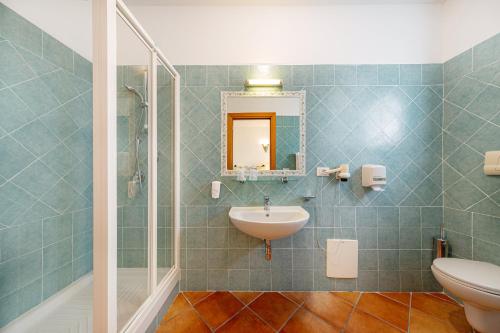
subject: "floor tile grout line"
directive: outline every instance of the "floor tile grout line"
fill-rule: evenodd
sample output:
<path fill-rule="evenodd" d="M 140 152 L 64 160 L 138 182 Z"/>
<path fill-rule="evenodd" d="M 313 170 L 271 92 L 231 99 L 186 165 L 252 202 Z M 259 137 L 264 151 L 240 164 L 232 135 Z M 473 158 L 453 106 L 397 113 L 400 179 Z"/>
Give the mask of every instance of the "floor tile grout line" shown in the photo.
<path fill-rule="evenodd" d="M 315 318 L 336 329 L 337 329 L 337 326 L 336 326 L 332 323 L 323 318 L 311 310 L 307 309 L 304 305 L 306 304 L 303 304 L 303 305 L 299 307 L 304 311 L 315 317 Z"/>
<path fill-rule="evenodd" d="M 274 327 L 263 318 L 255 311 L 247 305 L 248 310 L 252 312 L 255 316 L 261 320 L 267 325 L 275 332 L 279 332 L 279 330 L 274 329 Z M 250 306 L 250 303 L 249 304 Z"/>
<path fill-rule="evenodd" d="M 222 327 L 239 315 L 246 308 L 259 319 L 271 328 L 274 332 L 278 332 L 283 329 L 296 314 L 301 309 L 310 313 L 326 323 L 331 324 L 320 317 L 313 312 L 306 309 L 304 301 L 299 304 L 280 292 L 273 292 L 278 294 L 294 304 L 296 308 L 277 330 L 249 306 L 266 293 L 262 292 L 247 304 L 234 295 L 233 292 L 227 291 L 243 305 L 236 313 L 215 328 L 211 328 L 200 313 L 196 310 L 195 305 L 184 295 L 184 291 L 178 294 L 189 304 L 189 309 L 182 310 L 177 313 L 171 318 L 161 325 L 167 325 L 172 319 L 176 318 L 181 314 L 193 309 L 197 316 L 207 327 L 212 332 L 216 332 Z M 402 331 L 399 327 L 376 315 L 358 308 L 361 298 L 368 292 L 360 292 L 354 303 L 348 301 L 339 297 L 342 301 L 352 306 L 351 311 L 340 332 L 344 332 L 351 321 L 355 311 L 359 311 L 385 324 Z M 379 292 L 372 292 L 388 300 L 395 302 L 408 308 L 408 313 L 407 328 L 405 332 L 410 333 L 411 317 L 411 311 L 413 308 L 413 300 L 414 292 L 407 292 L 411 298 L 408 305 L 384 295 Z M 464 308 L 459 304 L 437 296 L 429 292 L 418 292 L 434 300 L 435 301 L 454 305 Z M 209 291 L 208 295 L 198 300 L 195 304 L 198 304 L 216 293 Z M 440 321 L 444 321 L 443 320 L 430 314 L 427 314 Z M 334 292 L 326 292 L 336 296 Z M 306 294 L 314 294 L 314 292 L 309 292 Z"/>
<path fill-rule="evenodd" d="M 405 332 L 402 329 L 387 321 L 386 320 L 379 317 L 375 315 L 360 309 L 358 309 L 356 310 L 362 312 L 365 314 L 381 322 L 382 322 L 387 325 L 401 332 Z"/>
<path fill-rule="evenodd" d="M 247 306 L 251 304 L 252 303 L 263 294 L 266 292 L 273 292 L 271 291 L 229 291 L 237 300 L 245 306 Z M 250 301 L 247 304 L 234 294 L 238 292 L 245 292 L 258 293 L 258 295 Z"/>
<path fill-rule="evenodd" d="M 441 301 L 447 302 L 448 303 L 458 305 L 463 307 L 463 305 L 451 300 L 448 300 L 438 297 L 434 295 L 432 294 L 434 293 L 429 292 L 425 292 L 425 294 L 426 294 Z M 441 293 L 445 295 L 447 294 Z"/>
<path fill-rule="evenodd" d="M 299 307 L 303 305 L 305 301 L 302 301 L 299 305 L 296 300 L 294 300 L 290 297 L 283 293 L 285 292 L 282 291 L 276 291 L 286 298 L 299 306 Z M 284 291 L 287 292 L 289 291 Z"/>
<path fill-rule="evenodd" d="M 409 307 L 409 304 L 406 304 L 398 300 L 392 298 L 383 294 L 388 293 L 393 293 L 391 292 L 376 292 L 376 293 L 385 298 L 395 302 L 399 304 L 406 306 L 404 307 Z M 401 293 L 399 292 L 394 292 L 397 293 Z M 411 296 L 410 297 L 411 299 Z"/>
<path fill-rule="evenodd" d="M 294 303 L 298 306 L 296 308 L 285 321 L 276 332 L 281 332 L 288 323 L 295 315 L 299 310 L 303 308 L 305 302 L 304 301 L 301 305 L 297 305 L 297 303 Z"/>
<path fill-rule="evenodd" d="M 245 308 L 247 308 L 251 311 L 250 307 L 248 306 L 252 303 L 263 294 L 263 293 L 250 302 L 251 303 L 246 304 L 232 293 L 233 292 L 228 291 L 228 293 L 232 295 L 235 299 L 243 305 L 236 313 L 231 316 L 226 320 L 214 329 L 213 328 L 212 332 L 216 332 L 217 330 L 221 328 L 234 318 L 240 314 Z M 259 319 L 261 319 L 262 320 L 263 319 L 259 317 Z M 265 320 L 264 322 L 267 324 L 267 323 Z"/>
<path fill-rule="evenodd" d="M 341 328 L 341 332 L 344 332 L 347 328 L 349 323 L 352 318 L 353 315 L 356 310 L 358 304 L 362 297 L 364 293 L 363 292 L 359 292 L 359 294 L 355 302 L 352 304 L 352 308 L 348 317 L 344 324 L 345 325 Z"/>
<path fill-rule="evenodd" d="M 217 332 L 217 330 L 218 330 L 224 326 L 234 318 L 240 314 L 247 306 L 244 306 L 241 308 L 234 314 L 228 318 L 218 326 L 215 328 L 210 330 L 213 332 Z"/>
<path fill-rule="evenodd" d="M 359 300 L 356 305 L 356 309 L 386 324 L 402 332 L 403 332 L 403 330 L 395 325 L 382 318 L 381 318 L 374 314 L 368 312 L 361 309 L 357 309 L 357 304 L 358 306 L 360 299 L 361 301 L 361 297 L 360 296 Z M 376 294 L 378 294 L 378 292 L 373 292 Z M 410 294 L 410 298 L 411 300 L 411 296 Z M 411 292 L 407 292 L 410 293 L 411 295 Z M 364 291 L 363 294 L 365 294 Z M 410 307 L 409 310 L 410 312 Z M 387 298 L 386 296 L 385 298 Z M 408 324 L 409 326 L 409 323 Z"/>
<path fill-rule="evenodd" d="M 196 314 L 198 317 L 206 326 L 211 332 L 215 332 L 215 329 L 212 329 L 211 325 L 208 324 L 205 319 L 193 305 L 188 301 L 192 309 Z M 186 299 L 187 301 L 187 298 Z"/>
<path fill-rule="evenodd" d="M 208 292 L 208 295 L 204 296 L 203 298 L 199 299 L 194 303 L 187 297 L 185 295 L 186 291 L 182 291 L 181 293 L 182 293 L 184 297 L 193 308 L 196 304 L 197 304 L 206 299 L 215 293 L 216 292 L 207 291 L 206 292 Z M 200 292 L 204 292 L 206 291 L 199 291 Z M 199 292 L 197 291 L 195 291 L 195 292 Z"/>
<path fill-rule="evenodd" d="M 197 316 L 207 327 L 212 333 L 213 331 L 211 328 L 200 313 L 199 313 L 195 307 L 189 300 L 186 296 L 184 296 L 183 292 L 181 292 L 182 296 L 188 303 L 190 307 L 190 309 L 194 311 Z M 186 310 L 182 311 L 181 311 L 178 313 L 173 317 L 168 320 L 169 321 L 173 319 L 183 312 L 188 311 Z"/>
<path fill-rule="evenodd" d="M 252 312 L 260 319 L 269 326 L 274 330 L 272 331 L 278 332 L 281 330 L 291 317 L 291 316 L 287 319 L 283 325 L 277 330 L 275 330 L 273 326 L 267 321 L 263 318 L 255 311 L 249 306 L 256 301 L 259 298 L 267 292 L 262 292 L 260 295 L 253 300 L 247 304 L 248 309 Z M 290 301 L 294 304 L 297 305 L 297 309 L 301 307 L 301 305 L 299 305 L 286 297 L 279 292 L 275 292 L 271 291 L 268 293 L 276 293 L 280 295 L 286 299 Z M 294 313 L 296 312 L 295 310 Z"/>
<path fill-rule="evenodd" d="M 445 319 L 438 317 L 433 314 L 431 314 L 417 308 L 415 308 L 415 311 L 421 313 L 421 314 L 431 318 L 436 321 L 443 323 L 446 323 L 447 321 Z M 475 331 L 471 328 L 473 330 L 466 332 L 469 333 L 481 333 L 476 331 Z M 444 302 L 446 302 L 445 300 Z M 465 314 L 464 315 L 465 317 Z"/>
<path fill-rule="evenodd" d="M 183 295 L 181 295 L 183 293 L 179 293 L 188 303 L 189 307 L 189 309 L 187 309 L 179 311 L 174 315 L 166 321 L 165 322 L 164 324 L 166 324 L 171 321 L 171 320 L 175 318 L 180 314 L 189 310 L 192 309 L 194 310 L 194 308 L 187 300 Z M 168 309 L 167 312 L 162 318 L 160 322 L 160 325 L 162 325 L 161 323 L 165 318 L 168 312 Z M 175 299 L 179 296 L 175 296 L 177 297 L 173 300 L 175 301 Z M 171 307 L 173 304 L 172 302 L 172 304 Z M 170 306 L 169 309 L 170 311 Z"/>
<path fill-rule="evenodd" d="M 410 292 L 409 309 L 408 315 L 407 330 L 408 333 L 410 332 L 411 317 L 412 303 L 413 294 L 414 293 Z"/>

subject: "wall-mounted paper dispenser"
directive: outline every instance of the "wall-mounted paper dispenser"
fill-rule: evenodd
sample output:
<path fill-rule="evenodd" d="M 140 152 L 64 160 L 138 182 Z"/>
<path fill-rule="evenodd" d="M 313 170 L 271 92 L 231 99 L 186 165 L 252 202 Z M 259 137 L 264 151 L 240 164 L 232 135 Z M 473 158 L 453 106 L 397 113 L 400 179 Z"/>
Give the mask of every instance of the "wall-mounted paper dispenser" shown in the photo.
<path fill-rule="evenodd" d="M 386 183 L 386 170 L 385 166 L 368 164 L 362 166 L 362 187 L 371 187 L 375 191 L 383 191 Z"/>
<path fill-rule="evenodd" d="M 484 172 L 487 175 L 500 175 L 500 151 L 490 151 L 485 153 L 485 157 Z"/>

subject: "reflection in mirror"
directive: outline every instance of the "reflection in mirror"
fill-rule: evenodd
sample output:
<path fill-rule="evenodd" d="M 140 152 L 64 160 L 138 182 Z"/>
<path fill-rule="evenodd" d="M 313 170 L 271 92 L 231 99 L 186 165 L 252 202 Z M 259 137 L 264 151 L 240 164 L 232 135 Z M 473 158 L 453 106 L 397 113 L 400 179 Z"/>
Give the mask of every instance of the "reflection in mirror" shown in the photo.
<path fill-rule="evenodd" d="M 297 92 L 222 92 L 222 99 L 222 128 L 222 175 L 233 175 L 242 170 L 246 172 L 255 169 L 262 175 L 304 175 L 305 147 L 305 114 L 304 110 L 305 100 L 305 92 L 299 91 Z"/>
<path fill-rule="evenodd" d="M 230 113 L 228 116 L 228 164 L 227 166 L 229 170 L 237 170 L 241 168 L 247 169 L 268 170 L 272 170 L 276 169 L 276 113 Z"/>

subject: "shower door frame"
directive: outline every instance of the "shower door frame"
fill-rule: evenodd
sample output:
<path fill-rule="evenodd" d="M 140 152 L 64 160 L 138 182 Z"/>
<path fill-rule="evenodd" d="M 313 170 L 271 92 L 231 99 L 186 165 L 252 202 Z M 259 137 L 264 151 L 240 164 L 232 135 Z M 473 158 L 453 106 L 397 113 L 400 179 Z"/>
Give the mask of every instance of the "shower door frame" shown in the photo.
<path fill-rule="evenodd" d="M 180 280 L 180 113 L 180 76 L 123 2 L 119 0 L 93 0 L 93 85 L 94 89 L 93 106 L 94 121 L 93 130 L 94 151 L 93 156 L 94 188 L 93 201 L 94 209 L 93 222 L 94 226 L 93 319 L 93 332 L 117 332 L 117 159 L 117 130 L 116 126 L 117 106 L 117 78 L 116 74 L 117 62 L 117 16 L 121 17 L 135 35 L 143 42 L 150 52 L 149 72 L 149 95 L 150 99 L 148 123 L 148 185 L 148 297 L 120 332 L 134 332 L 145 331 L 154 319 L 169 295 Z M 173 141 L 173 206 L 174 262 L 168 273 L 157 284 L 157 136 L 157 65 L 161 65 L 173 76 L 174 88 Z"/>

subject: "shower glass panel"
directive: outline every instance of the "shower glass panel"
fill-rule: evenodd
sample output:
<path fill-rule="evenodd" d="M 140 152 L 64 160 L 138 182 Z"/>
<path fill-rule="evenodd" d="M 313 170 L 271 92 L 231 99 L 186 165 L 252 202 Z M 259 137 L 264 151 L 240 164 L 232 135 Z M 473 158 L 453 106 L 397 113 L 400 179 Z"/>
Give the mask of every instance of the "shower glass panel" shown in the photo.
<path fill-rule="evenodd" d="M 174 77 L 158 58 L 157 77 L 157 120 L 156 124 L 157 134 L 157 240 L 157 283 L 160 283 L 173 265 L 174 226 L 173 207 L 174 188 L 173 183 L 173 165 L 174 139 L 173 135 L 174 93 Z"/>
<path fill-rule="evenodd" d="M 150 292 L 148 266 L 148 173 L 148 125 L 150 109 L 150 92 L 148 88 L 151 73 L 150 69 L 151 51 L 127 24 L 118 15 L 117 20 L 117 162 L 117 198 L 118 202 L 117 223 L 118 228 L 117 233 L 117 282 L 118 330 L 122 329 L 133 316 L 148 296 Z"/>

